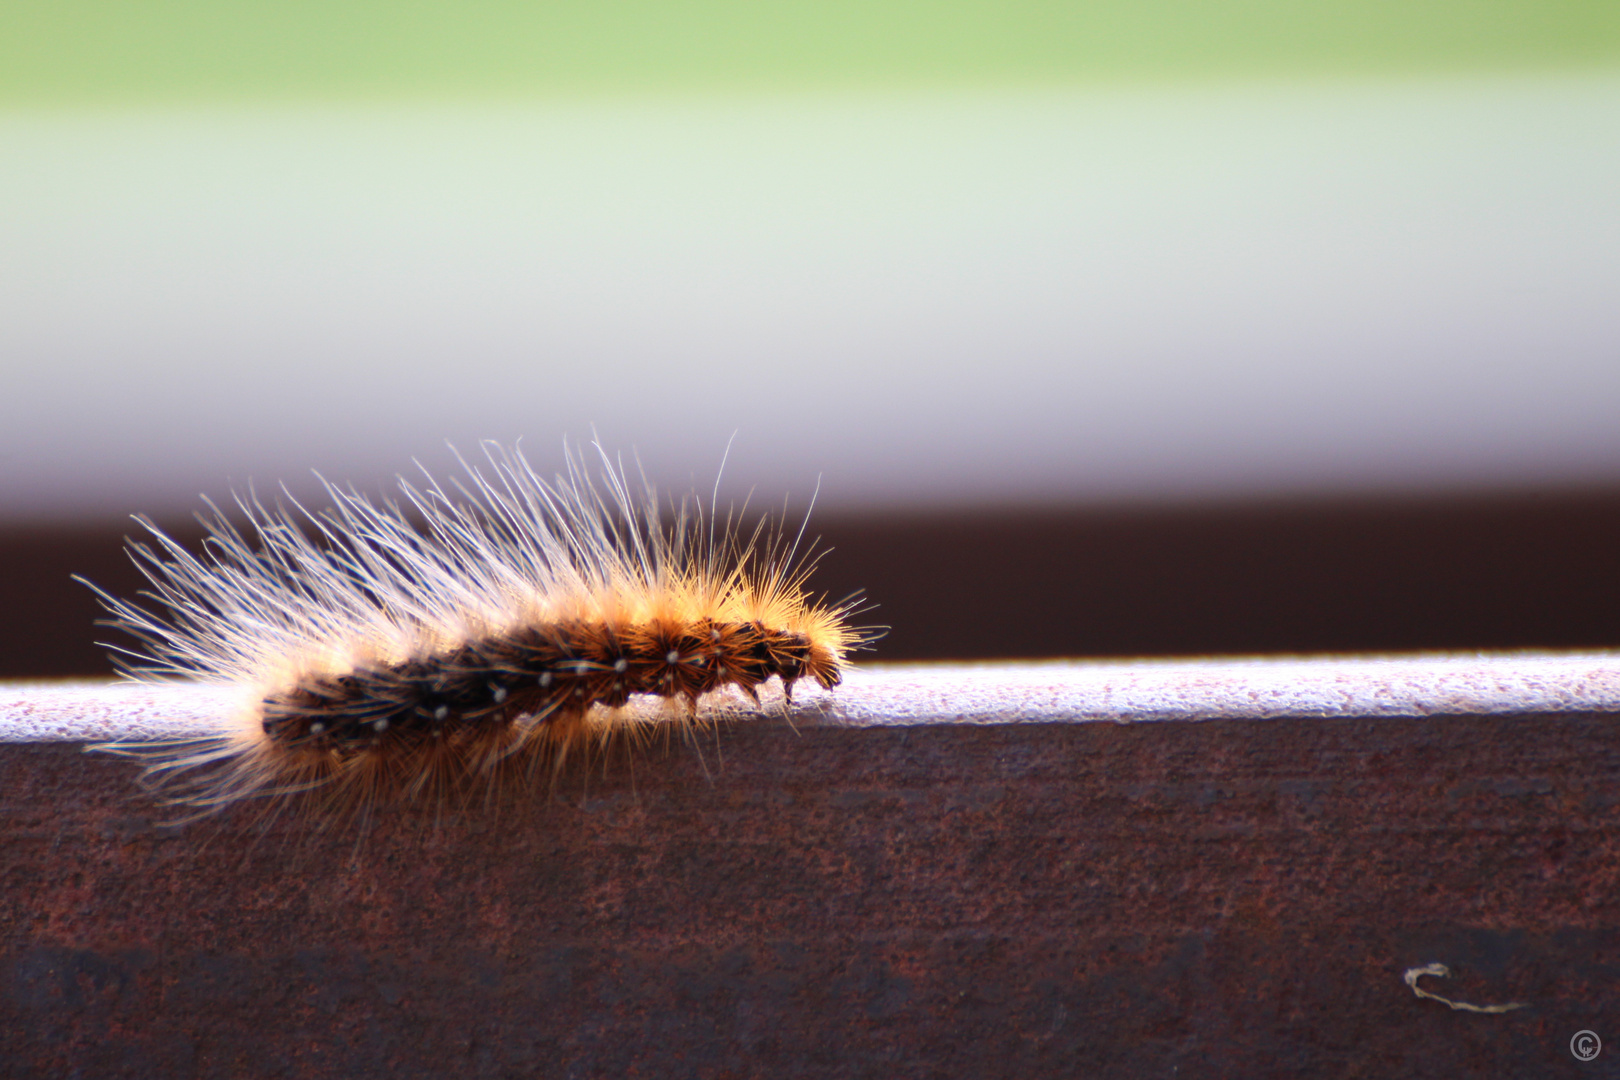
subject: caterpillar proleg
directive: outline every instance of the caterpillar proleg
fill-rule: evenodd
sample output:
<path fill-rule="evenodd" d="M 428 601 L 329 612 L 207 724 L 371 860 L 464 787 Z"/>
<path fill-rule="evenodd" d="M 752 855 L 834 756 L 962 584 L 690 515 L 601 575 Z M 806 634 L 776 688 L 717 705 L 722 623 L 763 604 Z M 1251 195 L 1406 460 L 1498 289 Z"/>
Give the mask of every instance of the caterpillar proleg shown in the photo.
<path fill-rule="evenodd" d="M 472 799 L 516 775 L 547 775 L 620 742 L 636 743 L 659 729 L 688 732 L 705 722 L 705 699 L 731 687 L 758 703 L 758 687 L 775 678 L 788 701 L 799 680 L 836 687 L 852 651 L 872 636 L 849 623 L 857 597 L 832 604 L 812 597 L 805 584 L 818 556 L 769 522 L 749 530 L 688 498 L 666 515 L 651 484 L 629 476 L 598 444 L 594 468 L 570 451 L 565 471 L 548 482 L 517 451 L 486 443 L 482 465 L 468 464 L 452 495 L 431 478 L 398 481 L 404 501 L 379 503 L 322 479 L 330 505 L 312 512 L 287 494 L 268 506 L 252 493 L 235 496 L 242 525 L 211 503 L 199 517 L 209 534 L 199 557 L 142 517 L 150 542 L 130 542 L 129 552 L 150 583 L 144 604 L 97 592 L 112 619 L 143 644 L 119 657 L 126 676 L 144 680 L 189 679 L 240 687 L 241 706 L 217 731 L 181 742 L 98 746 L 145 759 L 148 774 L 174 801 L 204 811 L 248 798 L 308 793 L 334 806 L 364 806 L 385 798 Z"/>

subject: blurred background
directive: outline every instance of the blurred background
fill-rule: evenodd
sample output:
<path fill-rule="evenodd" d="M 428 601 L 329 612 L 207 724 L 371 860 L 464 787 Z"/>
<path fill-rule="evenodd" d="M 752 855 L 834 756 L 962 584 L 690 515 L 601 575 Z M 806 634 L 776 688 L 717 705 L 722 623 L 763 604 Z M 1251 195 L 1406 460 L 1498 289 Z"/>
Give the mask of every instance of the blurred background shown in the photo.
<path fill-rule="evenodd" d="M 559 464 L 565 436 L 637 454 L 661 487 L 709 489 L 727 449 L 721 497 L 801 512 L 820 482 L 813 528 L 831 548 L 817 583 L 835 596 L 864 585 L 891 630 L 878 659 L 1620 645 L 1620 7 L 1605 0 L 1244 0 L 625 2 L 572 3 L 195 0 L 29 4 L 0 1 L 0 606 L 0 677 L 106 672 L 91 598 L 70 572 L 128 593 L 138 584 L 120 549 L 134 511 L 189 535 L 198 496 L 281 482 L 307 497 L 313 470 L 380 494 L 415 460 L 442 475 L 481 439 L 516 440 L 543 470 Z"/>

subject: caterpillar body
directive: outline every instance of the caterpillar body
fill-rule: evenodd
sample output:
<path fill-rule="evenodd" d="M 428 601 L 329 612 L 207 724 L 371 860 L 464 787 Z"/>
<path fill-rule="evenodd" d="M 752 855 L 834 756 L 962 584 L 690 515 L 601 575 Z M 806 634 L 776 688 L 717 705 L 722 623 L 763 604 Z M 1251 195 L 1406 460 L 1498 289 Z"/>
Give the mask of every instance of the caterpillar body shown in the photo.
<path fill-rule="evenodd" d="M 252 494 L 236 498 L 245 529 L 212 504 L 200 519 L 209 533 L 200 558 L 142 518 L 155 543 L 130 543 L 130 554 L 149 581 L 156 609 L 96 591 L 116 624 L 143 642 L 120 657 L 126 674 L 139 679 L 185 678 L 240 686 L 243 704 L 222 730 L 179 742 L 99 747 L 140 757 L 174 801 L 206 810 L 251 797 L 309 793 L 350 808 L 395 796 L 430 799 L 487 794 L 515 772 L 555 771 L 620 742 L 704 724 L 700 701 L 730 687 L 759 703 L 758 687 L 777 678 L 787 699 L 802 678 L 831 689 L 870 633 L 849 625 L 856 597 L 832 605 L 812 598 L 805 582 L 818 557 L 766 524 L 745 535 L 710 508 L 681 501 L 667 522 L 651 485 L 635 485 L 600 447 L 595 471 L 570 452 L 564 473 L 547 482 L 515 451 L 487 443 L 485 468 L 468 465 L 456 499 L 433 481 L 399 481 L 404 503 L 378 503 L 324 481 L 331 506 L 311 513 L 289 496 L 269 508 Z M 638 697 L 665 707 L 635 710 Z"/>

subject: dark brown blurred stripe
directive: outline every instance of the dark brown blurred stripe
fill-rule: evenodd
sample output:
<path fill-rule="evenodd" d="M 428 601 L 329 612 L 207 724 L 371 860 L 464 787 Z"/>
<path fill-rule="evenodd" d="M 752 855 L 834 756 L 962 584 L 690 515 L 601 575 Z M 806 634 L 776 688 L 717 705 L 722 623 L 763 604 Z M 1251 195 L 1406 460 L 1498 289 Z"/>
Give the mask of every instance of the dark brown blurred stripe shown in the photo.
<path fill-rule="evenodd" d="M 881 521 L 827 520 L 821 532 L 838 550 L 827 558 L 817 582 L 834 594 L 863 584 L 880 607 L 870 618 L 894 627 L 877 654 L 886 659 L 1328 651 L 1620 646 L 1620 491 L 1470 498 L 1293 502 L 1228 506 L 919 516 Z"/>
<path fill-rule="evenodd" d="M 1470 497 L 1301 501 L 1189 507 L 1058 510 L 970 510 L 861 517 L 821 514 L 812 525 L 834 551 L 825 558 L 814 583 L 835 598 L 862 586 L 879 607 L 865 618 L 893 628 L 872 656 L 885 659 L 1603 646 L 1620 645 L 1620 490 Z M 111 670 L 96 640 L 115 636 L 91 625 L 99 612 L 91 594 L 68 577 L 80 573 L 123 596 L 141 587 L 122 549 L 123 528 L 35 528 L 0 531 L 0 677 L 83 675 Z M 196 526 L 180 524 L 174 534 L 194 543 Z"/>

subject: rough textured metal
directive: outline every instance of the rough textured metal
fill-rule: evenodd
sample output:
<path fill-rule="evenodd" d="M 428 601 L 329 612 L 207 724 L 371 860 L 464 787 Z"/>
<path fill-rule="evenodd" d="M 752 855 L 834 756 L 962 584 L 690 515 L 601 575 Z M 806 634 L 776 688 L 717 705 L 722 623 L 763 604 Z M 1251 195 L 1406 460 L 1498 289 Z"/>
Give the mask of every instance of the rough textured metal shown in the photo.
<path fill-rule="evenodd" d="M 875 665 L 847 671 L 844 685 L 830 695 L 803 679 L 796 690 L 797 722 L 865 725 L 1226 719 L 1301 716 L 1399 716 L 1533 712 L 1620 711 L 1620 651 L 1564 653 L 1437 654 L 1357 657 L 1295 657 L 972 664 Z M 183 737 L 219 731 L 221 718 L 256 703 L 252 695 L 229 687 L 65 681 L 0 684 L 0 742 L 136 740 Z M 775 683 L 763 688 L 771 708 L 781 704 Z"/>
<path fill-rule="evenodd" d="M 1143 724 L 735 724 L 702 750 L 654 751 L 630 769 L 564 780 L 552 794 L 449 815 L 389 809 L 359 828 L 333 830 L 293 813 L 266 819 L 251 806 L 177 827 L 141 793 L 127 764 L 60 743 L 0 745 L 0 1077 L 1039 1076 L 1604 1076 L 1620 1055 L 1620 727 L 1612 714 L 1572 712 L 1485 716 L 1282 717 Z M 1499 1016 L 1458 1012 L 1412 994 L 1403 973 L 1436 962 L 1454 973 L 1424 986 L 1455 1000 L 1531 1003 Z M 1594 1063 L 1575 1062 L 1568 1040 L 1588 1028 L 1611 1044 Z"/>

